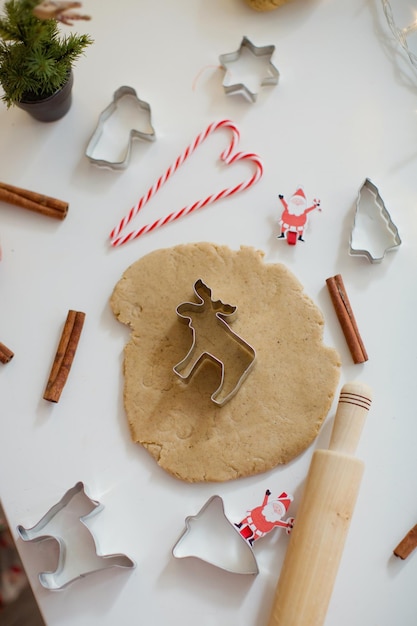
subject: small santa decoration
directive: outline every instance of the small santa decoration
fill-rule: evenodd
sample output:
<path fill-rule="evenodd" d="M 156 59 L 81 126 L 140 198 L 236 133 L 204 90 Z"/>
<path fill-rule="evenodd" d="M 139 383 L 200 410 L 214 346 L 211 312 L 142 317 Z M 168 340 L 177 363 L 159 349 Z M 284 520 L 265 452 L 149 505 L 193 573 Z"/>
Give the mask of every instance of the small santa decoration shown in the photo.
<path fill-rule="evenodd" d="M 303 236 L 305 226 L 307 221 L 308 213 L 316 209 L 320 210 L 320 200 L 314 198 L 312 206 L 308 206 L 307 200 L 303 188 L 300 186 L 287 202 L 282 194 L 278 196 L 284 208 L 280 221 L 281 232 L 278 238 L 283 238 L 287 235 L 288 243 L 295 244 L 298 236 L 298 241 L 304 241 Z M 294 233 L 292 238 L 288 237 L 289 233 Z"/>
<path fill-rule="evenodd" d="M 273 528 L 278 527 L 285 528 L 288 535 L 290 533 L 294 522 L 294 518 L 289 518 L 285 521 L 282 520 L 294 498 L 283 491 L 275 500 L 269 500 L 271 493 L 267 488 L 262 504 L 248 512 L 248 515 L 239 523 L 234 525 L 239 529 L 241 535 L 247 540 L 250 545 L 256 540 L 270 532 Z"/>

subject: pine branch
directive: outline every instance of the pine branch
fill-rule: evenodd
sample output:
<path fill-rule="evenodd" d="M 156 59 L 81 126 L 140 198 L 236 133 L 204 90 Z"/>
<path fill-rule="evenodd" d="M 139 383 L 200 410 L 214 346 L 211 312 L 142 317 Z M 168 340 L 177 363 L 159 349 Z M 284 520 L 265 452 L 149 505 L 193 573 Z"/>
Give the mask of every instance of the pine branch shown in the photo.
<path fill-rule="evenodd" d="M 72 35 L 61 37 L 57 23 L 54 19 L 41 20 L 34 16 L 32 10 L 39 0 L 6 0 L 4 7 L 4 16 L 0 18 L 0 82 L 4 91 L 2 99 L 8 107 L 25 98 L 46 97 L 51 95 L 65 83 L 74 63 L 83 53 L 86 47 L 92 43 L 92 39 L 87 35 Z"/>

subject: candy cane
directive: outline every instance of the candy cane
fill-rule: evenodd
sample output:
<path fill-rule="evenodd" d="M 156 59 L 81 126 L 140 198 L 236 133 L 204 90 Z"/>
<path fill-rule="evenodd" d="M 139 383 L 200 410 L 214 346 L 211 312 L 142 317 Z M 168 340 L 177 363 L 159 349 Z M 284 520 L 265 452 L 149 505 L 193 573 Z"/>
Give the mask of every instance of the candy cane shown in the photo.
<path fill-rule="evenodd" d="M 115 247 L 123 244 L 155 229 L 187 215 L 220 199 L 228 197 L 249 188 L 263 176 L 263 164 L 258 154 L 247 152 L 234 152 L 240 138 L 240 133 L 236 125 L 231 120 L 223 120 L 219 122 L 210 124 L 205 131 L 199 134 L 195 139 L 147 192 L 110 233 L 111 245 Z M 208 137 L 219 128 L 229 128 L 232 132 L 232 137 L 229 145 L 221 154 L 220 158 L 228 165 L 241 160 L 248 160 L 255 164 L 256 170 L 250 178 L 243 182 L 207 197 L 142 227 L 123 236 L 119 236 L 121 232 L 178 169 Z"/>

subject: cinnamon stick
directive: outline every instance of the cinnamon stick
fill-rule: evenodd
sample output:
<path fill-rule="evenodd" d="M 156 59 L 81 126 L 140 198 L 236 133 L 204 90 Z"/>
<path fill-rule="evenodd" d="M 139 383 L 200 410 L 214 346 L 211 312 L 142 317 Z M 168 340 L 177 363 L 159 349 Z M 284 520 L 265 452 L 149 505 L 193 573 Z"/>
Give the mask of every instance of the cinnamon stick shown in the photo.
<path fill-rule="evenodd" d="M 7 346 L 0 342 L 0 362 L 4 364 L 8 363 L 12 358 L 13 358 L 14 354 Z"/>
<path fill-rule="evenodd" d="M 68 203 L 48 196 L 0 182 L 0 200 L 41 214 L 50 217 L 57 219 L 62 220 L 66 217 L 68 210 Z"/>
<path fill-rule="evenodd" d="M 355 364 L 362 363 L 368 360 L 368 356 L 364 345 L 360 335 L 359 331 L 346 291 L 341 275 L 338 274 L 333 277 L 327 279 L 326 282 L 335 311 L 338 318 L 352 357 Z"/>
<path fill-rule="evenodd" d="M 417 546 L 417 525 L 415 525 L 406 535 L 398 545 L 393 551 L 394 555 L 402 559 L 406 559 L 409 555 Z"/>
<path fill-rule="evenodd" d="M 75 355 L 85 318 L 85 313 L 69 310 L 64 326 L 52 366 L 43 398 L 48 401 L 53 402 L 58 402 L 68 377 Z"/>

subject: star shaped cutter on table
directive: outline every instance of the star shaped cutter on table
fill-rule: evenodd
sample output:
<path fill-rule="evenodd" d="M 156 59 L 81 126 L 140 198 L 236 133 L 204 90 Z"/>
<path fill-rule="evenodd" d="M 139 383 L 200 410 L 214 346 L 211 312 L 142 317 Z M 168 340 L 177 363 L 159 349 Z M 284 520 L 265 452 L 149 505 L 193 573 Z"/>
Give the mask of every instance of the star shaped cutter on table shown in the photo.
<path fill-rule="evenodd" d="M 233 63 L 239 60 L 244 50 L 248 50 L 253 56 L 258 58 L 263 57 L 269 59 L 268 68 L 268 73 L 260 82 L 261 87 L 266 86 L 277 85 L 279 80 L 280 75 L 278 70 L 271 61 L 272 56 L 275 50 L 275 45 L 259 46 L 255 46 L 245 35 L 241 42 L 239 49 L 234 52 L 223 54 L 218 57 L 222 68 L 226 71 L 226 75 L 223 81 L 224 92 L 228 95 L 241 94 L 253 103 L 257 100 L 257 92 L 253 91 L 243 82 L 238 82 L 231 84 L 225 84 L 225 80 L 230 72 L 228 65 Z"/>

